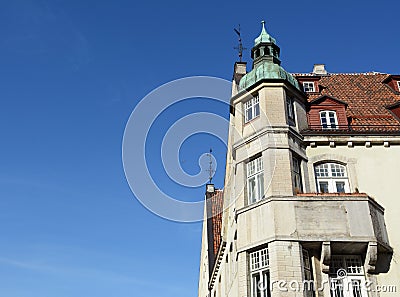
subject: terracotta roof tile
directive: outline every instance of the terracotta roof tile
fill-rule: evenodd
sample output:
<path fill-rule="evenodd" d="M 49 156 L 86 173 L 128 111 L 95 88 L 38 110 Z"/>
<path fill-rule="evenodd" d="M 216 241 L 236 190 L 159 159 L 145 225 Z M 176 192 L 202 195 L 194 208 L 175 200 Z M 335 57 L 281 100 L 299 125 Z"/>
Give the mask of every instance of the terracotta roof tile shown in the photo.
<path fill-rule="evenodd" d="M 215 259 L 221 244 L 222 236 L 222 223 L 223 201 L 223 190 L 214 190 L 216 191 L 212 194 L 207 193 L 206 197 L 207 209 L 207 217 L 208 215 L 207 224 L 208 245 L 209 255 L 209 261 L 210 267 L 214 266 Z"/>
<path fill-rule="evenodd" d="M 387 85 L 383 81 L 389 77 L 389 74 L 372 72 L 370 73 L 331 74 L 325 76 L 321 76 L 318 85 L 323 87 L 320 93 L 308 93 L 308 101 L 314 100 L 322 95 L 328 95 L 339 99 L 347 103 L 346 116 L 352 118 L 351 125 L 399 125 L 400 123 L 386 107 L 386 106 L 400 102 L 400 97 L 399 93 L 395 92 Z M 311 74 L 296 74 L 296 77 L 309 76 Z"/>

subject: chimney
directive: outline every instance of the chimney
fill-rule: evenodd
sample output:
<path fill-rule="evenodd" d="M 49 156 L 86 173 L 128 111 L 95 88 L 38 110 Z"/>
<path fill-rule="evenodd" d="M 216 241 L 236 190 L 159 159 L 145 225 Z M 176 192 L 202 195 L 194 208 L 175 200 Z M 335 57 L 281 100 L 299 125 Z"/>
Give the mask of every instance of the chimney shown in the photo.
<path fill-rule="evenodd" d="M 232 86 L 232 96 L 236 95 L 238 93 L 238 89 L 240 80 L 246 73 L 247 72 L 246 67 L 247 63 L 245 62 L 236 62 L 234 66 L 234 70 Z"/>
<path fill-rule="evenodd" d="M 325 68 L 325 64 L 314 64 L 313 73 L 313 74 L 320 75 L 327 75 L 327 72 Z"/>

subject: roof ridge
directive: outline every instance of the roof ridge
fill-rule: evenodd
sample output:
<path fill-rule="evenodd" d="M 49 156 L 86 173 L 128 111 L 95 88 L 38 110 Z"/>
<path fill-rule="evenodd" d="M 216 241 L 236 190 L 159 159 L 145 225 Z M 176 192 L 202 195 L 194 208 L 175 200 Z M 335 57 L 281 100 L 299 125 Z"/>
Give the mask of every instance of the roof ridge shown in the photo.
<path fill-rule="evenodd" d="M 324 76 L 343 75 L 389 75 L 388 73 L 373 71 L 369 71 L 371 72 L 359 72 L 341 73 L 329 73 L 325 75 L 320 75 L 312 73 L 291 73 L 292 75 L 297 76 L 320 76 L 324 77 Z"/>

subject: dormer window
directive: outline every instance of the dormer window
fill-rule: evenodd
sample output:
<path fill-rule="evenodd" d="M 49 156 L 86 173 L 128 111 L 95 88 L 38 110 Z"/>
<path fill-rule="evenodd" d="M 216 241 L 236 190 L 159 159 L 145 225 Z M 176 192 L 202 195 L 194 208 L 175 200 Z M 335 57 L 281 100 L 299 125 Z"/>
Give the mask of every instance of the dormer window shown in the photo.
<path fill-rule="evenodd" d="M 245 103 L 245 124 L 258 116 L 259 116 L 260 112 L 259 103 L 259 99 L 258 95 L 257 95 L 246 102 Z"/>
<path fill-rule="evenodd" d="M 338 124 L 337 119 L 336 112 L 334 111 L 321 111 L 320 114 L 320 118 L 322 129 L 337 129 Z"/>
<path fill-rule="evenodd" d="M 315 89 L 314 82 L 303 82 L 303 86 L 304 92 L 315 92 Z"/>

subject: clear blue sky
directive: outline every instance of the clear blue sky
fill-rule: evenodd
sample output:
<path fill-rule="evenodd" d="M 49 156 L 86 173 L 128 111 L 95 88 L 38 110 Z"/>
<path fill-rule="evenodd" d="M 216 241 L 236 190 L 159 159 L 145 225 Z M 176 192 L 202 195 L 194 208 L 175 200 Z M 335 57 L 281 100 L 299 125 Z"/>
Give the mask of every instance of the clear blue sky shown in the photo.
<path fill-rule="evenodd" d="M 201 223 L 182 224 L 164 220 L 147 211 L 134 197 L 124 177 L 121 155 L 122 137 L 129 115 L 141 98 L 158 86 L 175 79 L 193 75 L 206 75 L 231 79 L 236 54 L 233 49 L 237 40 L 232 28 L 241 23 L 245 46 L 250 49 L 253 41 L 260 31 L 260 21 L 265 18 L 267 29 L 280 45 L 284 69 L 293 72 L 310 72 L 314 63 L 325 63 L 329 72 L 354 72 L 377 71 L 400 74 L 399 64 L 400 42 L 398 36 L 399 1 L 228 1 L 130 1 L 15 0 L 2 2 L 0 13 L 0 137 L 0 297 L 60 297 L 197 296 L 197 286 L 201 233 Z M 184 143 L 181 153 L 182 165 L 191 174 L 197 173 L 197 157 L 212 145 L 220 165 L 224 162 L 225 146 L 213 137 L 197 134 Z M 169 184 L 162 171 L 152 170 L 163 183 L 163 189 L 188 201 L 203 199 L 204 188 L 189 189 Z M 165 116 L 171 123 L 185 111 L 217 109 L 219 114 L 227 116 L 227 111 L 213 103 L 201 104 L 195 103 L 171 108 Z M 156 157 L 159 153 L 160 133 L 155 133 L 154 142 L 148 148 Z M 217 186 L 222 186 L 223 169 L 222 164 L 215 179 Z M 250 62 L 248 50 L 243 57 Z"/>

